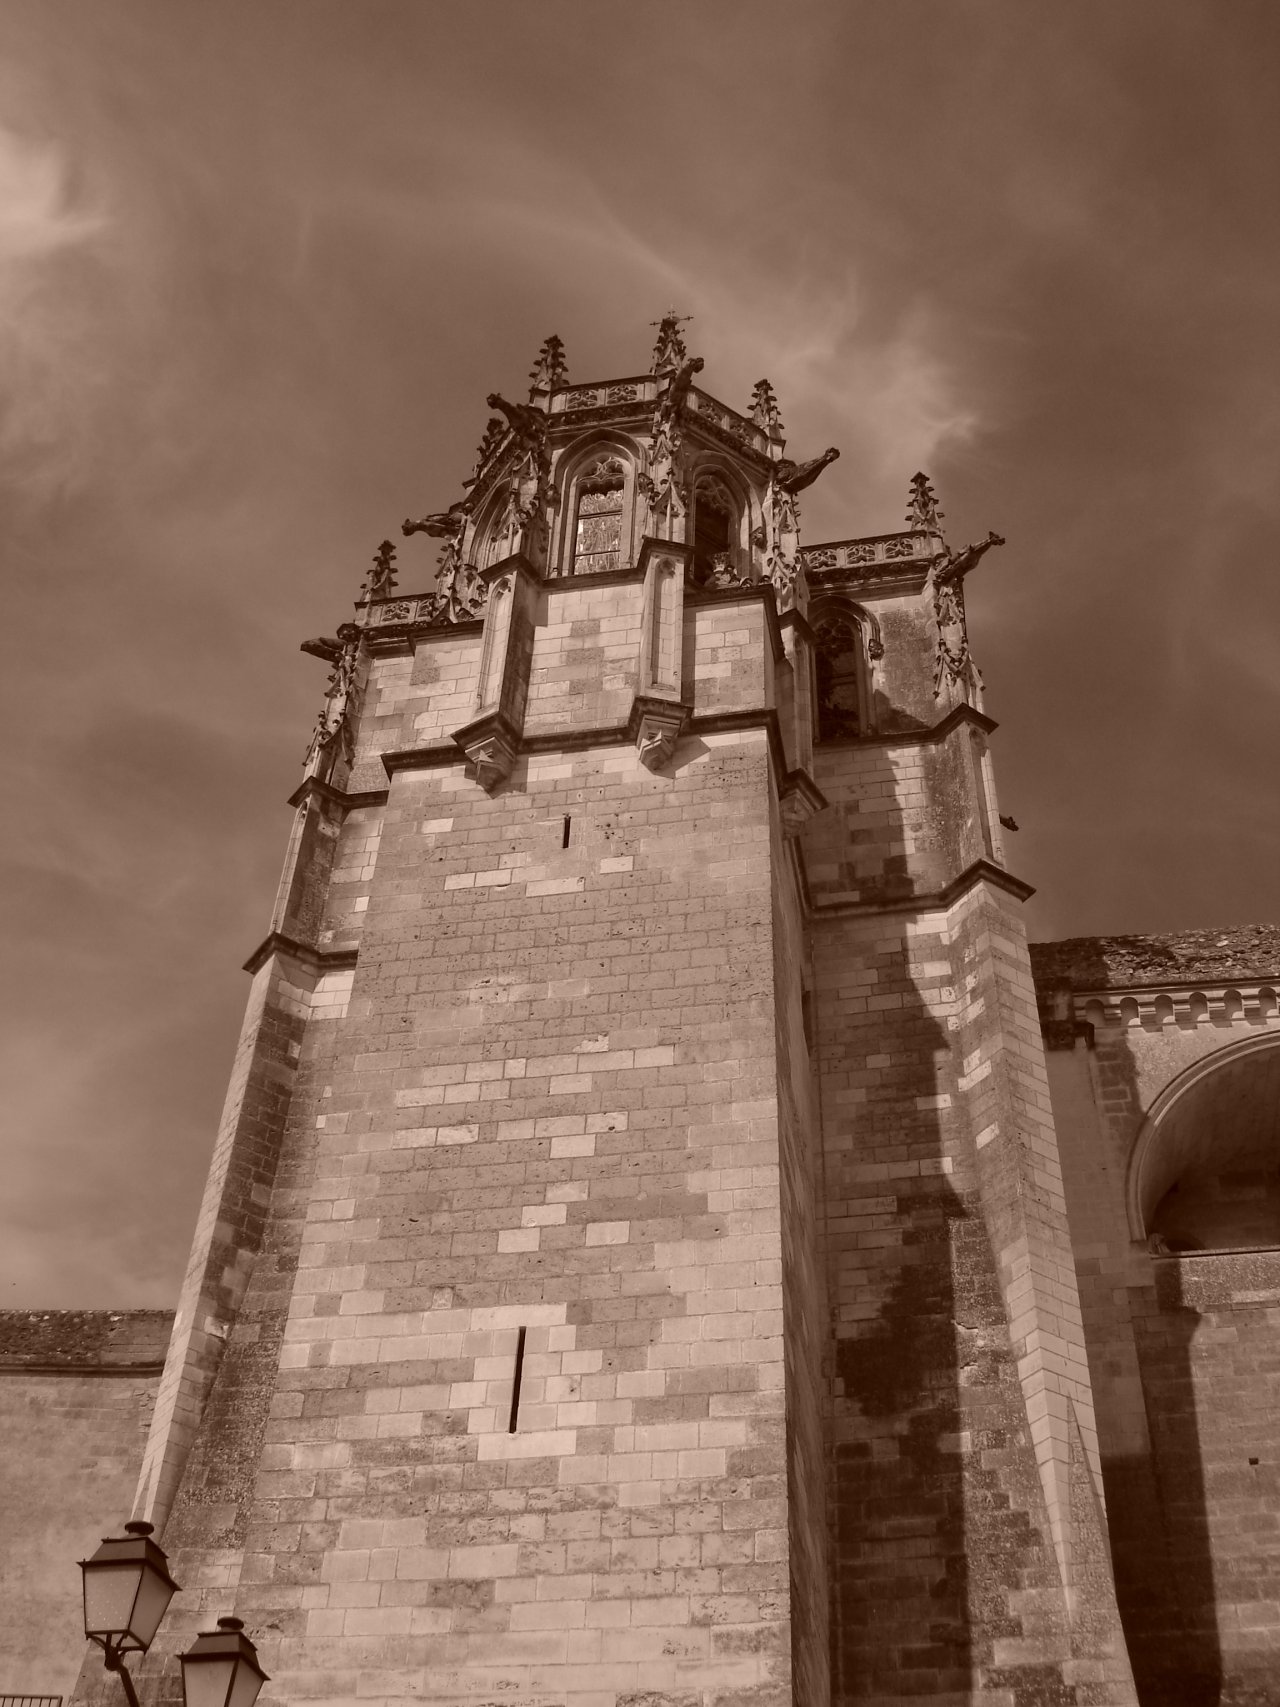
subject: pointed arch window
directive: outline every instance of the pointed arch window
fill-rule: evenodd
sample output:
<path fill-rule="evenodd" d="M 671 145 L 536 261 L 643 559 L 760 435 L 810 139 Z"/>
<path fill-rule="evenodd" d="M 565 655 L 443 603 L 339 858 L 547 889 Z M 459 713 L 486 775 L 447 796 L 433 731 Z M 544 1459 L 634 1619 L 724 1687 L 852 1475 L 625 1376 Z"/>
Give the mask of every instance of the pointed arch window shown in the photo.
<path fill-rule="evenodd" d="M 738 507 L 726 484 L 716 476 L 708 473 L 697 478 L 694 490 L 693 538 L 694 550 L 694 579 L 699 585 L 709 581 L 718 566 L 732 567 L 733 546 Z"/>
<path fill-rule="evenodd" d="M 598 573 L 619 568 L 622 564 L 622 535 L 625 483 L 625 469 L 621 459 L 607 455 L 588 468 L 578 479 L 572 555 L 572 572 L 576 574 Z"/>
<path fill-rule="evenodd" d="M 812 623 L 815 641 L 817 740 L 826 741 L 856 738 L 865 732 L 864 646 L 861 627 L 855 616 L 844 610 L 827 608 L 813 614 Z"/>

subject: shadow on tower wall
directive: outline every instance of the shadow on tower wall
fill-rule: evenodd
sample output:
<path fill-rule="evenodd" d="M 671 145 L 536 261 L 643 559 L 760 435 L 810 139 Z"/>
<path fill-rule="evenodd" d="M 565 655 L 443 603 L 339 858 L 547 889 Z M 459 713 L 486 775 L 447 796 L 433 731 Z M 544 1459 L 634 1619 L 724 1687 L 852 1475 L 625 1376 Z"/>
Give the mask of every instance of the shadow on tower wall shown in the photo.
<path fill-rule="evenodd" d="M 988 1209 L 979 1190 L 979 1158 L 956 1087 L 962 1035 L 938 1022 L 941 991 L 922 976 L 928 966 L 950 965 L 937 983 L 962 984 L 962 969 L 982 956 L 976 936 L 993 922 L 982 907 L 953 940 L 906 930 L 882 919 L 857 933 L 846 920 L 820 921 L 815 933 L 815 971 L 831 988 L 819 1011 L 819 1062 L 824 1090 L 829 1291 L 836 1325 L 831 1426 L 833 1633 L 833 1700 L 844 1704 L 918 1699 L 968 1703 L 975 1689 L 998 1691 L 1014 1707 L 1038 1707 L 1081 1700 L 1068 1678 L 1107 1646 L 1086 1615 L 1071 1628 L 1013 1345 Z M 842 1010 L 838 990 L 863 975 L 877 996 L 860 1016 Z M 1108 1684 L 1089 1700 L 1115 1700 Z"/>
<path fill-rule="evenodd" d="M 1122 1317 L 1132 1324 L 1132 1351 L 1115 1341 L 1115 1279 L 1096 1257 L 1077 1258 L 1082 1310 L 1097 1403 L 1102 1470 L 1117 1600 L 1141 1707 L 1218 1707 L 1223 1700 L 1223 1664 L 1216 1609 L 1207 1499 L 1192 1366 L 1199 1314 L 1182 1306 L 1178 1262 L 1157 1263 L 1157 1286 L 1129 1287 Z M 1123 1033 L 1116 1039 L 1099 1037 L 1093 1065 L 1100 1118 L 1123 1116 L 1131 1146 L 1144 1114 L 1133 1055 Z M 1109 1453 L 1107 1407 L 1111 1379 L 1132 1372 L 1140 1377 L 1150 1451 L 1142 1455 Z M 1093 959 L 1077 953 L 1071 975 L 1079 988 L 1106 989 L 1111 969 L 1100 951 Z M 1153 953 L 1149 939 L 1136 939 L 1145 957 Z"/>

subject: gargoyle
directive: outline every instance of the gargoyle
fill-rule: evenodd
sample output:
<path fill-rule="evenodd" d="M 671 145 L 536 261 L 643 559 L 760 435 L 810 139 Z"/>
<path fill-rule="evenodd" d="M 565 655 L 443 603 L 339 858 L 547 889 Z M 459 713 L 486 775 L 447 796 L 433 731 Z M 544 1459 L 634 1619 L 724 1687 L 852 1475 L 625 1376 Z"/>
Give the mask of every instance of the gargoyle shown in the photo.
<path fill-rule="evenodd" d="M 488 394 L 486 401 L 489 408 L 502 410 L 522 448 L 528 451 L 541 451 L 545 445 L 548 423 L 547 416 L 540 410 L 529 405 L 509 402 L 498 393 Z"/>
<path fill-rule="evenodd" d="M 301 642 L 300 650 L 309 655 L 322 659 L 331 664 L 336 663 L 342 651 L 342 644 L 337 638 L 319 637 Z"/>
<path fill-rule="evenodd" d="M 813 483 L 828 465 L 839 457 L 840 453 L 836 447 L 830 447 L 820 456 L 800 464 L 785 458 L 774 465 L 774 479 L 779 487 L 793 496 Z"/>
<path fill-rule="evenodd" d="M 457 501 L 444 512 L 430 513 L 416 520 L 406 519 L 402 524 L 402 532 L 406 537 L 421 531 L 433 538 L 456 539 L 462 532 L 468 518 L 468 507 L 465 501 Z"/>
<path fill-rule="evenodd" d="M 960 686 L 965 695 L 981 687 L 981 679 L 970 658 L 964 605 L 963 580 L 992 546 L 1005 544 L 1004 539 L 992 530 L 985 539 L 954 553 L 949 551 L 935 558 L 929 572 L 938 634 L 934 688 L 936 697 L 948 681 Z"/>
<path fill-rule="evenodd" d="M 985 539 L 967 546 L 958 552 L 948 554 L 934 571 L 935 582 L 953 583 L 961 580 L 975 568 L 979 560 L 991 547 L 1005 545 L 1006 539 L 990 530 Z"/>
<path fill-rule="evenodd" d="M 683 362 L 674 374 L 658 405 L 656 413 L 659 422 L 674 421 L 685 406 L 694 378 L 704 367 L 703 357 L 694 357 Z"/>

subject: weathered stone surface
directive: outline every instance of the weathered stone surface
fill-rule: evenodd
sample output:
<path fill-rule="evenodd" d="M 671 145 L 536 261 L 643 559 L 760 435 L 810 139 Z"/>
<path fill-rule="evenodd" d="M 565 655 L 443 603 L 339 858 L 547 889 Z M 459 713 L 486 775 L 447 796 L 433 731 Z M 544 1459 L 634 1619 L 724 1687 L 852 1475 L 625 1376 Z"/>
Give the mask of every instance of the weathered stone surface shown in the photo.
<path fill-rule="evenodd" d="M 337 783 L 307 785 L 256 981 L 142 1480 L 184 1590 L 137 1677 L 147 1707 L 178 1698 L 176 1656 L 202 1624 L 229 1610 L 246 1619 L 280 1702 L 429 1701 L 440 1707 L 825 1707 L 826 1703 L 1132 1704 L 1135 1699 L 1113 1588 L 1085 1332 L 1016 879 L 1005 870 L 984 713 L 963 634 L 963 589 L 937 596 L 948 556 L 934 519 L 905 533 L 798 550 L 798 500 L 816 467 L 785 461 L 776 405 L 753 424 L 690 387 L 698 363 L 682 349 L 641 380 L 570 390 L 542 370 L 531 406 L 502 404 L 472 485 L 450 510 L 454 568 L 485 588 L 483 627 L 416 594 L 365 603 Z M 816 741 L 809 574 L 840 640 L 841 734 Z M 622 498 L 615 534 L 579 536 L 579 480 L 606 456 Z M 86 1668 L 76 1699 L 106 1701 L 102 1677 Z M 715 475 L 715 541 L 697 510 Z M 944 603 L 954 662 L 938 673 Z"/>
<path fill-rule="evenodd" d="M 5 1632 L 0 1647 L 0 1694 L 69 1695 L 84 1646 L 78 1559 L 91 1553 L 102 1536 L 115 1531 L 130 1509 L 173 1318 L 172 1311 L 58 1311 L 0 1311 L 0 1605 L 4 1608 Z"/>

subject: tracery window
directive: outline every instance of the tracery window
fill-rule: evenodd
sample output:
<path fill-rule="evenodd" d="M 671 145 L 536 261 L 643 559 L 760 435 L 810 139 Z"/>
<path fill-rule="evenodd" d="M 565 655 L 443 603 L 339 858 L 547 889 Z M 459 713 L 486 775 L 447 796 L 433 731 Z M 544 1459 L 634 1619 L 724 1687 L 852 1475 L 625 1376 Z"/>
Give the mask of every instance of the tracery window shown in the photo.
<path fill-rule="evenodd" d="M 574 574 L 598 573 L 619 568 L 622 561 L 622 530 L 624 503 L 625 469 L 618 457 L 603 457 L 585 472 L 578 479 L 572 565 Z"/>
<path fill-rule="evenodd" d="M 860 626 L 855 617 L 844 611 L 830 609 L 816 614 L 813 620 L 816 660 L 816 707 L 817 737 L 819 741 L 848 739 L 862 735 L 862 712 L 863 640 Z"/>
<path fill-rule="evenodd" d="M 713 475 L 705 474 L 696 481 L 694 493 L 694 581 L 701 584 L 711 578 L 718 557 L 722 558 L 732 552 L 732 536 L 737 507 L 726 485 Z"/>

